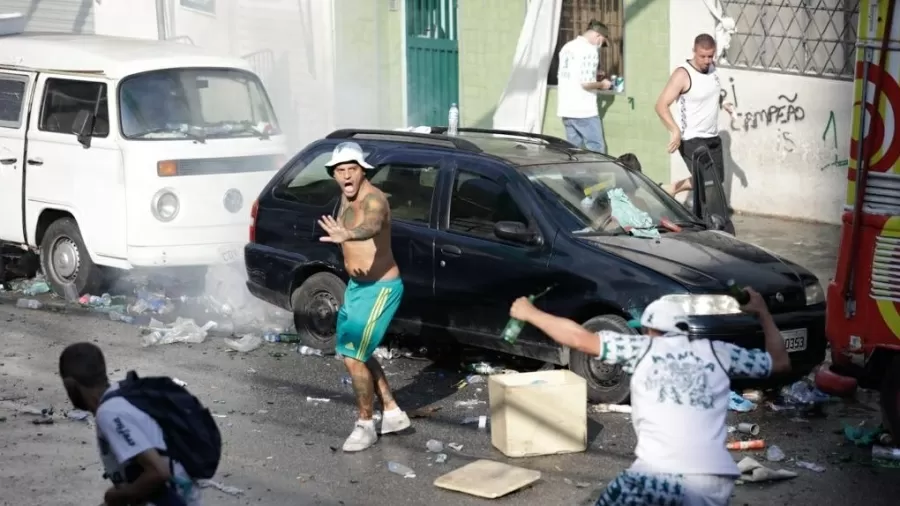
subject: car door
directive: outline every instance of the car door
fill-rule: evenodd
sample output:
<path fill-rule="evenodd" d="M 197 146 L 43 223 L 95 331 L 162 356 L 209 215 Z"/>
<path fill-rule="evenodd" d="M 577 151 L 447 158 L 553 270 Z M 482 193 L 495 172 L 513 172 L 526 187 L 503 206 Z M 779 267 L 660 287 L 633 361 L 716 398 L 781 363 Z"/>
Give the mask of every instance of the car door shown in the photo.
<path fill-rule="evenodd" d="M 36 74 L 28 72 L 1 71 L 0 76 L 0 240 L 16 243 L 25 242 L 23 215 L 23 181 L 25 166 L 25 136 L 27 128 L 26 120 Z"/>
<path fill-rule="evenodd" d="M 550 255 L 550 237 L 530 244 L 499 238 L 494 229 L 497 222 L 518 222 L 532 230 L 538 230 L 529 214 L 526 198 L 504 173 L 489 162 L 478 160 L 462 160 L 442 179 L 441 192 L 443 202 L 435 247 L 435 305 L 440 311 L 441 318 L 432 323 L 449 329 L 456 339 L 470 344 L 503 350 L 505 346 L 499 336 L 509 317 L 509 307 L 517 297 L 540 293 L 554 282 L 548 266 Z M 526 328 L 519 340 L 536 340 L 542 337 L 532 328 Z"/>
<path fill-rule="evenodd" d="M 692 156 L 695 169 L 692 176 L 693 195 L 692 212 L 712 229 L 722 230 L 734 235 L 735 231 L 728 207 L 723 182 L 719 178 L 709 149 L 703 146 L 695 150 Z"/>
<path fill-rule="evenodd" d="M 442 155 L 425 150 L 405 148 L 401 150 L 392 150 L 373 157 L 371 161 L 376 167 L 369 181 L 384 193 L 390 206 L 392 221 L 392 251 L 404 283 L 403 300 L 396 316 L 397 319 L 420 323 L 428 318 L 434 293 L 434 249 L 437 219 L 435 191 L 439 174 L 445 162 Z"/>

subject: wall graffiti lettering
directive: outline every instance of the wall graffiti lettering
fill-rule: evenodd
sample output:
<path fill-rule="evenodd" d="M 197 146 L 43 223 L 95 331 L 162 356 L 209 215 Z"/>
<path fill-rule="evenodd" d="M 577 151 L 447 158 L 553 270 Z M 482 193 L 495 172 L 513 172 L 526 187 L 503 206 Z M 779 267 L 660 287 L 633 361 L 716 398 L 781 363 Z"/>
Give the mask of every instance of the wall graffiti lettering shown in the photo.
<path fill-rule="evenodd" d="M 837 123 L 833 109 L 830 113 L 821 137 L 823 142 L 827 145 L 831 144 L 831 148 L 837 152 L 838 146 L 838 134 Z M 820 167 L 820 172 L 830 168 L 836 168 L 840 169 L 849 167 L 849 159 L 839 157 L 838 153 L 834 153 L 834 160 Z"/>
<path fill-rule="evenodd" d="M 795 152 L 796 144 L 791 135 L 792 132 L 784 131 L 779 128 L 778 131 L 777 142 L 780 149 L 788 153 Z"/>
<path fill-rule="evenodd" d="M 796 92 L 791 96 L 784 94 L 778 95 L 775 102 L 767 107 L 756 110 L 744 111 L 737 110 L 731 119 L 730 126 L 732 131 L 747 131 L 773 125 L 784 125 L 803 121 L 806 116 L 804 108 L 796 103 L 799 96 Z M 725 88 L 721 89 L 719 103 L 721 109 L 727 101 L 731 101 L 738 110 L 738 99 L 733 77 L 729 79 L 731 94 Z"/>

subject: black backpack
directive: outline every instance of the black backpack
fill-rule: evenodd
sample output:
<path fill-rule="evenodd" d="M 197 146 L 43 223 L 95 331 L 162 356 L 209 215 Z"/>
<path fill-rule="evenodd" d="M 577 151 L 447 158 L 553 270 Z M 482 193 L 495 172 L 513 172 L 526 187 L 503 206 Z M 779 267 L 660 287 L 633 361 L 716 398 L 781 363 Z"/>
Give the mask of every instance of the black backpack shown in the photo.
<path fill-rule="evenodd" d="M 199 400 L 184 388 L 168 377 L 151 377 L 139 378 L 135 371 L 128 371 L 125 380 L 119 383 L 119 388 L 111 392 L 102 401 L 115 397 L 122 397 L 153 419 L 161 428 L 167 448 L 166 455 L 172 460 L 179 461 L 192 479 L 211 479 L 215 474 L 221 458 L 221 436 L 216 423 L 209 410 L 201 404 Z"/>

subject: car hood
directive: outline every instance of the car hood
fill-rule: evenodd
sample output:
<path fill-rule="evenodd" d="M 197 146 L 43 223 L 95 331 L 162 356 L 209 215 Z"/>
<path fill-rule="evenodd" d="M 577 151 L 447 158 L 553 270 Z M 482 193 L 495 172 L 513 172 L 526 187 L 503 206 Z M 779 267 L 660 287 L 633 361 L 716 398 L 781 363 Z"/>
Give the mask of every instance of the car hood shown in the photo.
<path fill-rule="evenodd" d="M 665 233 L 658 239 L 645 239 L 628 236 L 601 236 L 583 238 L 594 246 L 655 270 L 674 279 L 691 290 L 723 290 L 725 281 L 732 279 L 741 286 L 751 286 L 763 294 L 797 290 L 817 279 L 810 271 L 756 245 L 743 241 L 725 233 L 716 231 Z"/>

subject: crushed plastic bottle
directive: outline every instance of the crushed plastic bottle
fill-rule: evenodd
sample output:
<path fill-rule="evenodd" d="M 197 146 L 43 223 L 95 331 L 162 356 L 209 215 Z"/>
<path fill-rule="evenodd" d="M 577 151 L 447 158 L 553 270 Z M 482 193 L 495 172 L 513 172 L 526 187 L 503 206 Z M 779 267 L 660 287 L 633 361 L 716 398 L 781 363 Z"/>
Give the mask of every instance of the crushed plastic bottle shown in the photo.
<path fill-rule="evenodd" d="M 245 353 L 252 351 L 259 347 L 262 343 L 262 339 L 258 336 L 253 334 L 246 334 L 237 340 L 227 339 L 229 338 L 224 339 L 224 342 L 227 347 L 238 352 Z"/>
<path fill-rule="evenodd" d="M 439 453 L 443 451 L 444 447 L 443 443 L 435 439 L 431 439 L 426 442 L 426 448 L 428 452 Z"/>
<path fill-rule="evenodd" d="M 389 471 L 393 473 L 401 476 L 405 478 L 415 478 L 416 476 L 415 472 L 410 468 L 402 464 L 390 460 L 387 464 Z"/>
<path fill-rule="evenodd" d="M 313 356 L 324 356 L 324 353 L 320 350 L 304 345 L 297 346 L 297 352 L 302 355 Z"/>
<path fill-rule="evenodd" d="M 786 456 L 782 450 L 777 445 L 773 445 L 768 447 L 765 456 L 767 461 L 774 462 L 780 462 L 786 458 Z"/>
<path fill-rule="evenodd" d="M 152 320 L 148 329 L 150 333 L 144 336 L 142 340 L 145 347 L 155 345 L 171 344 L 177 342 L 193 343 L 196 344 L 204 341 L 209 330 L 215 327 L 216 323 L 212 321 L 206 323 L 203 327 L 199 327 L 192 319 L 186 319 L 179 316 L 171 327 L 162 327 L 159 322 Z"/>
<path fill-rule="evenodd" d="M 440 453 L 435 456 L 435 463 L 442 464 L 446 462 L 448 458 L 447 454 L 441 453 Z"/>
<path fill-rule="evenodd" d="M 17 304 L 16 302 L 16 307 L 20 308 L 35 309 L 39 309 L 42 307 L 42 303 L 40 301 L 32 299 L 18 299 Z"/>
<path fill-rule="evenodd" d="M 40 294 L 47 293 L 51 291 L 50 287 L 47 282 L 39 278 L 35 278 L 29 282 L 27 286 L 23 289 L 23 293 L 28 296 L 32 296 Z"/>
<path fill-rule="evenodd" d="M 824 472 L 825 468 L 816 464 L 811 462 L 803 461 L 799 460 L 795 462 L 796 466 L 805 469 L 815 472 L 820 473 Z"/>
<path fill-rule="evenodd" d="M 109 319 L 112 321 L 118 321 L 130 324 L 133 324 L 135 320 L 133 316 L 123 314 L 117 311 L 110 311 L 108 314 Z"/>
<path fill-rule="evenodd" d="M 268 342 L 272 343 L 276 343 L 280 342 L 280 338 L 279 333 L 272 331 L 268 331 L 263 334 L 263 339 Z"/>

